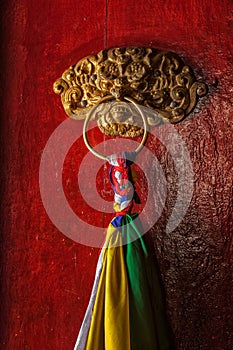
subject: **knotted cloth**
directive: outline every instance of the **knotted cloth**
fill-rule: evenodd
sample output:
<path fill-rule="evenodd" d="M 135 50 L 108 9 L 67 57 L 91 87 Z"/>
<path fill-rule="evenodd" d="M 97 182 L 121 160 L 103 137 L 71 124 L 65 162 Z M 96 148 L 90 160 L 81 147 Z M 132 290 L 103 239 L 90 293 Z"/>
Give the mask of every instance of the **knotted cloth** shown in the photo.
<path fill-rule="evenodd" d="M 111 165 L 110 174 L 110 179 L 114 192 L 114 208 L 117 213 L 107 228 L 106 240 L 99 257 L 97 265 L 95 279 L 88 307 L 75 345 L 74 350 L 172 350 L 163 304 L 159 275 L 153 260 L 149 254 L 142 236 L 142 227 L 137 213 L 132 213 L 133 203 L 139 201 L 135 188 L 135 176 L 131 167 L 137 154 L 124 152 L 123 153 L 109 156 L 108 160 Z"/>

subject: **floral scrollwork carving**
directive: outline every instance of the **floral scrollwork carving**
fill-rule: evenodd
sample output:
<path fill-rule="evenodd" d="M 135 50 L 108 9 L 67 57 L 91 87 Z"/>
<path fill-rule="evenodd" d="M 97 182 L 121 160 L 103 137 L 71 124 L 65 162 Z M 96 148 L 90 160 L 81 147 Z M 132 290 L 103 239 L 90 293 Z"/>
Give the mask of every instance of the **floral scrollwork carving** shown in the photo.
<path fill-rule="evenodd" d="M 101 99 L 107 96 L 112 96 L 114 100 L 120 101 L 124 101 L 125 97 L 129 97 L 142 106 L 147 107 L 156 112 L 154 121 L 152 113 L 148 119 L 148 124 L 153 125 L 158 124 L 158 117 L 163 120 L 173 123 L 179 122 L 189 114 L 195 107 L 199 97 L 204 96 L 207 92 L 207 87 L 205 83 L 197 81 L 191 67 L 187 66 L 177 54 L 169 52 L 160 51 L 152 48 L 134 47 L 116 48 L 102 51 L 95 55 L 84 58 L 64 72 L 61 77 L 54 84 L 54 91 L 61 96 L 62 103 L 67 114 L 74 119 L 85 119 L 85 111 L 99 103 Z M 113 125 L 109 124 L 106 130 L 102 125 L 101 130 L 111 135 L 136 136 L 141 132 L 139 127 L 136 131 L 135 126 L 130 130 L 116 126 L 117 117 Z"/>

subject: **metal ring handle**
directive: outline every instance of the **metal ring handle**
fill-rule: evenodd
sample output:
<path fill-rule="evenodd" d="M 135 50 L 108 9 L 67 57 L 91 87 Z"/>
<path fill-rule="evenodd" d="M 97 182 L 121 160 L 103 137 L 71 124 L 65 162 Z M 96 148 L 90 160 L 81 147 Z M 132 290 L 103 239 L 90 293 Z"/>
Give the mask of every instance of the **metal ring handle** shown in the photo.
<path fill-rule="evenodd" d="M 94 150 L 91 146 L 88 140 L 87 135 L 87 125 L 96 109 L 100 103 L 107 101 L 113 98 L 112 96 L 106 96 L 99 101 L 98 105 L 94 106 L 90 112 L 88 114 L 84 122 L 83 131 L 83 137 L 85 144 L 92 154 L 101 159 L 106 161 L 108 160 L 107 156 L 105 156 Z M 139 112 L 143 121 L 143 126 L 144 132 L 143 137 L 140 144 L 135 151 L 137 155 L 142 149 L 146 141 L 148 132 L 147 125 L 147 121 L 145 117 L 137 103 L 132 99 L 128 97 L 123 98 L 132 103 L 136 108 Z"/>

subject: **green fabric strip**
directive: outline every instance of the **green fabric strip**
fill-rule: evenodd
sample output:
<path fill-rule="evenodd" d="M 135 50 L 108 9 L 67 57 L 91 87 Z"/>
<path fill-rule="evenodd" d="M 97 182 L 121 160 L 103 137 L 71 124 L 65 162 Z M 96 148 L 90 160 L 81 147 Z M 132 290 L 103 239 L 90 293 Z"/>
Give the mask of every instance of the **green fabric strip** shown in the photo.
<path fill-rule="evenodd" d="M 163 307 L 163 303 L 160 283 L 157 270 L 153 262 L 148 253 L 145 243 L 140 235 L 141 229 L 140 227 L 136 227 L 133 220 L 138 214 L 134 214 L 132 215 L 125 215 L 122 224 L 122 231 L 124 238 L 126 234 L 128 242 L 124 247 L 124 250 L 129 286 L 130 328 L 130 334 L 131 350 L 140 350 L 144 349 L 149 350 L 171 350 L 172 346 L 169 338 L 169 334 L 165 316 L 165 311 Z M 136 235 L 139 238 L 131 242 L 129 238 Z"/>

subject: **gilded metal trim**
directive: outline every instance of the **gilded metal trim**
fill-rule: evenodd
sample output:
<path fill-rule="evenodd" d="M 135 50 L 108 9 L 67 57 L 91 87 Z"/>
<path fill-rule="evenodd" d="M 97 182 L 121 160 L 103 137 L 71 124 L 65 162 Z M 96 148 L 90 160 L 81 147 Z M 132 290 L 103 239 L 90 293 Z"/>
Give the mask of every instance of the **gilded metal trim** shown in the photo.
<path fill-rule="evenodd" d="M 195 107 L 199 97 L 204 96 L 207 92 L 207 87 L 205 83 L 197 81 L 191 67 L 185 65 L 182 59 L 175 53 L 160 51 L 152 48 L 134 47 L 129 47 L 125 48 L 115 48 L 102 51 L 95 55 L 84 58 L 64 72 L 61 77 L 54 84 L 54 91 L 61 96 L 62 103 L 67 114 L 74 119 L 85 119 L 89 108 L 98 104 L 101 99 L 107 96 L 111 96 L 117 101 L 121 101 L 122 105 L 126 97 L 133 99 L 138 104 L 149 108 L 156 112 L 154 114 L 157 118 L 174 123 L 178 122 L 185 118 Z M 107 134 L 118 135 L 122 127 L 117 126 L 118 120 L 106 125 L 99 123 L 100 129 Z M 136 136 L 143 131 L 139 128 L 133 127 L 133 129 L 128 125 L 122 133 L 122 136 Z M 148 120 L 148 124 L 152 125 L 157 123 L 151 114 Z"/>

